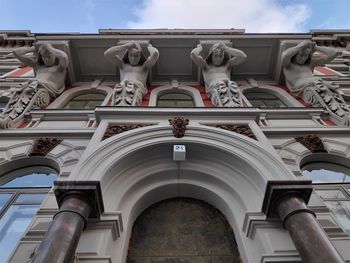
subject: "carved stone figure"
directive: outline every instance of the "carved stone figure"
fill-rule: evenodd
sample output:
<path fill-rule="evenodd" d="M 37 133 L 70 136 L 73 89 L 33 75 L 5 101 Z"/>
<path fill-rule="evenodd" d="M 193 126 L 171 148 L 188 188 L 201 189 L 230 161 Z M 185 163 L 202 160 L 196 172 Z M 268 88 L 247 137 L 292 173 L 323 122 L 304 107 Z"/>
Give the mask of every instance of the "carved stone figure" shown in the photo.
<path fill-rule="evenodd" d="M 0 127 L 5 128 L 14 127 L 22 122 L 25 114 L 27 112 L 31 109 L 40 107 L 47 104 L 52 100 L 62 93 L 65 88 L 65 82 L 66 72 L 68 65 L 68 56 L 62 51 L 52 47 L 49 43 L 44 42 L 34 43 L 33 47 L 22 47 L 13 51 L 14 55 L 24 64 L 33 68 L 35 73 L 35 78 L 24 83 L 19 87 L 17 91 L 13 93 L 9 101 L 4 110 L 0 115 Z"/>
<path fill-rule="evenodd" d="M 113 63 L 115 63 L 120 70 L 120 82 L 114 88 L 112 103 L 115 106 L 139 106 L 141 103 L 144 96 L 147 92 L 147 88 L 146 83 L 149 70 L 158 60 L 159 54 L 158 50 L 150 44 L 147 47 L 150 54 L 147 58 L 143 52 L 141 46 L 133 40 L 125 44 L 109 48 L 104 54 L 107 59 Z"/>
<path fill-rule="evenodd" d="M 296 46 L 285 50 L 282 54 L 282 64 L 286 80 L 286 84 L 291 93 L 302 98 L 307 102 L 311 103 L 313 106 L 324 107 L 328 112 L 336 121 L 346 125 L 350 125 L 350 109 L 343 99 L 338 85 L 332 82 L 325 81 L 321 78 L 314 75 L 313 71 L 316 66 L 323 65 L 332 61 L 336 57 L 338 53 L 336 49 L 328 47 L 321 47 L 308 40 L 304 40 Z"/>
<path fill-rule="evenodd" d="M 239 91 L 238 86 L 233 80 L 232 82 L 230 76 L 232 67 L 242 63 L 247 57 L 243 51 L 226 46 L 222 41 L 211 46 L 208 54 L 205 60 L 201 55 L 203 48 L 200 43 L 191 53 L 191 58 L 195 64 L 201 68 L 205 82 L 206 92 L 211 99 L 214 106 L 219 107 L 241 107 L 242 103 L 241 92 Z"/>

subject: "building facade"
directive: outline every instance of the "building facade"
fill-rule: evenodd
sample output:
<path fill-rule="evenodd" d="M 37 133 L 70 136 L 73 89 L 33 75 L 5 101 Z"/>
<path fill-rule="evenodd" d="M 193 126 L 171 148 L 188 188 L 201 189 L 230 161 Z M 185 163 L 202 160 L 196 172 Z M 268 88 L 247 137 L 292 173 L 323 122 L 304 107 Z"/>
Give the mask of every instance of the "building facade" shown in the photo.
<path fill-rule="evenodd" d="M 100 30 L 98 34 L 34 34 L 29 31 L 0 31 L 0 164 L 0 236 L 1 262 L 64 262 L 109 263 L 136 262 L 246 262 L 252 263 L 293 262 L 350 262 L 350 164 L 349 160 L 350 136 L 350 31 L 314 30 L 304 34 L 247 34 L 242 30 Z M 294 57 L 302 45 L 309 49 L 303 62 Z M 293 81 L 309 79 L 302 90 L 295 91 Z M 313 77 L 305 75 L 309 70 Z"/>

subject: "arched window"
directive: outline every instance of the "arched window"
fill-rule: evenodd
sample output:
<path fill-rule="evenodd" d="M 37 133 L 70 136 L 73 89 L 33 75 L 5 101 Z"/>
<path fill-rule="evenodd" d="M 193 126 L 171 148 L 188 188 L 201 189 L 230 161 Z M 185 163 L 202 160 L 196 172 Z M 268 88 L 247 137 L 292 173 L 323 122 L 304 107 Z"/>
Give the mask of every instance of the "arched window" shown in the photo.
<path fill-rule="evenodd" d="M 349 168 L 337 163 L 326 162 L 322 161 L 323 162 L 319 162 L 315 161 L 317 162 L 312 162 L 304 165 L 302 168 L 302 175 L 306 178 L 314 181 L 315 182 L 350 182 L 350 170 Z"/>
<path fill-rule="evenodd" d="M 105 95 L 100 93 L 89 93 L 87 94 L 82 94 L 72 98 L 63 108 L 66 109 L 93 109 L 97 106 L 101 105 L 105 98 Z"/>
<path fill-rule="evenodd" d="M 178 92 L 170 92 L 159 96 L 157 100 L 157 106 L 160 107 L 195 107 L 195 104 L 193 98 L 189 95 L 184 93 Z"/>
<path fill-rule="evenodd" d="M 311 180 L 315 183 L 332 183 L 334 184 L 319 184 L 316 192 L 323 200 L 325 204 L 334 216 L 337 223 L 344 231 L 350 234 L 350 193 L 348 187 L 341 187 L 342 183 L 346 183 L 350 182 L 350 174 L 349 159 L 336 155 L 324 153 L 320 153 L 318 154 L 313 154 L 306 157 L 302 160 L 301 165 L 302 174 L 305 179 Z M 334 183 L 340 183 L 338 185 Z"/>
<path fill-rule="evenodd" d="M 286 103 L 276 96 L 270 93 L 262 91 L 257 90 L 253 89 L 255 90 L 249 90 L 244 92 L 244 95 L 254 107 L 263 108 L 283 108 L 288 107 Z"/>
<path fill-rule="evenodd" d="M 19 169 L 6 173 L 0 177 L 0 258 L 0 262 L 7 262 L 14 249 L 26 230 L 47 194 L 57 176 L 57 172 L 49 167 L 36 166 Z"/>

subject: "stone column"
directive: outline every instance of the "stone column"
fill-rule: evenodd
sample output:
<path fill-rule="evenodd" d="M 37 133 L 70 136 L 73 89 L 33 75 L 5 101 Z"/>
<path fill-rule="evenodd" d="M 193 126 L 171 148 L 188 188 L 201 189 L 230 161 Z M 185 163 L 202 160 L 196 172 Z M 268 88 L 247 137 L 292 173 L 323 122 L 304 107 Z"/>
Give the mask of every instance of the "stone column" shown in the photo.
<path fill-rule="evenodd" d="M 304 263 L 344 263 L 344 261 L 336 250 L 326 234 L 319 224 L 315 217 L 315 214 L 306 206 L 312 191 L 311 181 L 275 181 L 273 182 L 268 182 L 267 190 L 266 190 L 263 209 L 268 219 L 279 217 L 282 221 L 283 225 L 288 231 L 296 248 L 298 251 Z"/>
<path fill-rule="evenodd" d="M 50 226 L 31 263 L 72 263 L 81 234 L 86 227 L 89 216 L 92 217 L 98 217 L 103 211 L 102 201 L 100 197 L 100 190 L 98 182 L 82 182 L 73 181 L 69 182 L 55 182 L 55 193 L 60 208 L 58 213 L 56 213 Z"/>

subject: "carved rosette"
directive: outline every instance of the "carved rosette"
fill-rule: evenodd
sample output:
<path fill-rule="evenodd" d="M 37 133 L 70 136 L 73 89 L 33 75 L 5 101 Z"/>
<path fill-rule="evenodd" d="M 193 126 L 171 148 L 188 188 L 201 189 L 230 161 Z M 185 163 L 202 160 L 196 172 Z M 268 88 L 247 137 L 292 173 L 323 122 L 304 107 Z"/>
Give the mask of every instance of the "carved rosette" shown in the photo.
<path fill-rule="evenodd" d="M 108 127 L 103 136 L 102 140 L 104 140 L 118 134 L 131 130 L 148 126 L 150 126 L 153 124 L 125 124 L 123 125 L 115 125 Z"/>
<path fill-rule="evenodd" d="M 176 117 L 171 118 L 173 119 L 169 119 L 169 123 L 172 127 L 172 130 L 174 137 L 179 138 L 180 138 L 184 137 L 186 129 L 186 127 L 189 123 L 189 120 L 182 117 L 178 117 L 178 116 Z"/>
<path fill-rule="evenodd" d="M 61 139 L 51 138 L 41 138 L 36 140 L 35 140 L 29 154 L 29 156 L 45 156 L 58 145 L 63 141 Z"/>
<path fill-rule="evenodd" d="M 233 81 L 227 80 L 223 80 L 210 87 L 206 90 L 208 95 L 211 99 L 212 104 L 216 107 L 242 107 L 243 105 L 241 92 L 240 91 L 237 84 Z"/>
<path fill-rule="evenodd" d="M 311 85 L 304 88 L 303 95 L 303 99 L 308 102 L 314 106 L 323 107 L 330 115 L 333 118 L 339 123 L 349 126 L 350 124 L 350 108 L 345 102 L 339 89 L 339 85 L 332 82 L 322 81 L 324 80 L 320 79 L 315 82 L 315 85 Z"/>
<path fill-rule="evenodd" d="M 13 93 L 9 101 L 4 110 L 0 115 L 0 128 L 10 128 L 14 127 L 22 122 L 26 113 L 32 109 L 39 108 L 50 103 L 50 96 L 47 90 L 39 87 L 39 82 L 35 80 L 32 81 L 29 81 L 22 84 L 21 85 L 19 90 Z"/>
<path fill-rule="evenodd" d="M 316 135 L 308 135 L 304 136 L 296 137 L 295 140 L 300 143 L 308 149 L 309 149 L 310 152 L 314 153 L 323 152 L 327 152 L 327 151 L 321 139 Z"/>
<path fill-rule="evenodd" d="M 248 125 L 242 125 L 244 124 L 239 125 L 227 124 L 207 124 L 207 126 L 215 127 L 216 128 L 220 128 L 226 130 L 246 136 L 255 140 L 257 140 L 256 136 L 255 135 Z"/>
<path fill-rule="evenodd" d="M 124 81 L 115 85 L 113 93 L 112 101 L 112 105 L 115 106 L 140 106 L 142 102 L 143 98 L 146 94 L 147 90 L 142 83 L 138 83 L 131 80 L 124 80 Z"/>

